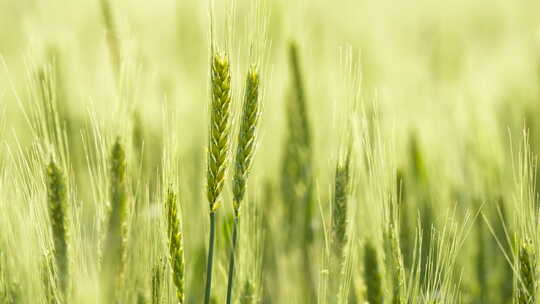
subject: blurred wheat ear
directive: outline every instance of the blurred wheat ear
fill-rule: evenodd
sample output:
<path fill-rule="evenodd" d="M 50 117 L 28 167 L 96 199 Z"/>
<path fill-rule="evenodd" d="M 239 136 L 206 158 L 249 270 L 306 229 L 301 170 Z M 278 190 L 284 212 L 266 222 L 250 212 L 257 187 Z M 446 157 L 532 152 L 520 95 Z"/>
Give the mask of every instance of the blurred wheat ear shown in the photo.
<path fill-rule="evenodd" d="M 379 260 L 377 250 L 372 241 L 368 240 L 364 247 L 364 272 L 365 270 L 364 279 L 367 290 L 367 302 L 371 304 L 380 304 L 384 303 L 383 293 L 382 278 Z"/>
<path fill-rule="evenodd" d="M 123 284 L 126 259 L 126 251 L 128 232 L 128 216 L 129 212 L 126 173 L 127 167 L 125 151 L 119 137 L 117 137 L 111 149 L 109 161 L 109 192 L 110 214 L 108 222 L 108 228 L 105 243 L 102 272 L 104 276 L 101 283 L 106 284 L 103 288 L 108 301 L 118 300 L 118 294 Z"/>
<path fill-rule="evenodd" d="M 231 92 L 231 81 L 230 66 L 228 58 L 225 54 L 213 53 L 211 61 L 211 112 L 210 133 L 207 164 L 207 198 L 209 203 L 210 219 L 210 225 L 208 254 L 204 303 L 207 304 L 210 302 L 214 248 L 215 230 L 215 213 L 220 204 L 220 198 L 224 183 L 229 154 L 229 147 Z"/>
<path fill-rule="evenodd" d="M 312 271 L 312 264 L 309 247 L 313 240 L 312 220 L 313 216 L 313 204 L 312 200 L 313 190 L 313 149 L 311 141 L 311 130 L 308 116 L 306 96 L 298 49 L 294 42 L 289 45 L 289 62 L 292 80 L 292 96 L 287 103 L 287 132 L 282 163 L 282 170 L 281 183 L 282 197 L 287 209 L 289 230 L 299 232 L 296 236 L 303 241 L 299 243 L 302 254 L 302 270 L 300 270 L 304 275 L 304 287 L 307 297 L 307 302 L 315 302 L 316 288 Z"/>
<path fill-rule="evenodd" d="M 110 0 L 100 0 L 100 6 L 104 24 L 105 26 L 107 42 L 109 49 L 110 56 L 113 69 L 116 77 L 118 77 L 120 72 L 121 57 L 120 48 L 120 43 L 117 29 L 113 13 L 110 2 Z"/>
<path fill-rule="evenodd" d="M 347 216 L 348 203 L 347 201 L 350 194 L 350 186 L 351 182 L 350 169 L 350 154 L 347 154 L 345 160 L 339 162 L 336 167 L 334 185 L 334 193 L 332 203 L 332 218 L 331 225 L 333 249 L 336 255 L 340 260 L 342 257 L 343 248 L 346 242 Z"/>
<path fill-rule="evenodd" d="M 183 238 L 180 226 L 179 216 L 177 210 L 177 199 L 175 193 L 170 189 L 168 189 L 165 205 L 167 221 L 168 242 L 169 250 L 169 259 L 172 270 L 173 277 L 173 281 L 176 287 L 176 296 L 179 304 L 183 304 L 185 296 L 184 293 L 184 276 L 185 266 L 183 246 Z"/>
<path fill-rule="evenodd" d="M 48 165 L 46 170 L 47 192 L 48 208 L 53 237 L 53 251 L 55 267 L 56 271 L 53 271 L 62 294 L 66 295 L 67 290 L 68 272 L 68 246 L 67 213 L 66 184 L 64 175 L 62 171 L 52 159 Z"/>

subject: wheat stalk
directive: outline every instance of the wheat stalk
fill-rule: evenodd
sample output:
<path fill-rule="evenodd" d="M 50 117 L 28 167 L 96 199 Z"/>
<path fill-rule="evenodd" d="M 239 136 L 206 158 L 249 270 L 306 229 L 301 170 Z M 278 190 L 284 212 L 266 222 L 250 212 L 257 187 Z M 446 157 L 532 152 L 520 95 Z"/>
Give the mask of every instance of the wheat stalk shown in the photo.
<path fill-rule="evenodd" d="M 230 256 L 230 262 L 228 276 L 227 298 L 226 303 L 230 304 L 232 300 L 232 291 L 235 267 L 238 228 L 239 224 L 240 208 L 245 195 L 245 191 L 253 156 L 256 143 L 256 129 L 260 115 L 259 94 L 259 82 L 260 84 L 259 74 L 256 66 L 251 66 L 247 74 L 246 81 L 246 85 L 242 116 L 238 138 L 238 142 L 237 151 L 235 159 L 235 168 L 233 180 L 233 207 L 234 217 L 232 246 Z"/>
<path fill-rule="evenodd" d="M 229 153 L 230 108 L 231 100 L 231 85 L 230 64 L 227 56 L 223 54 L 213 53 L 211 61 L 211 111 L 210 134 L 207 165 L 207 198 L 209 203 L 210 215 L 210 229 L 207 268 L 205 294 L 204 304 L 210 303 L 215 232 L 215 213 L 220 204 L 220 196 L 223 188 Z"/>

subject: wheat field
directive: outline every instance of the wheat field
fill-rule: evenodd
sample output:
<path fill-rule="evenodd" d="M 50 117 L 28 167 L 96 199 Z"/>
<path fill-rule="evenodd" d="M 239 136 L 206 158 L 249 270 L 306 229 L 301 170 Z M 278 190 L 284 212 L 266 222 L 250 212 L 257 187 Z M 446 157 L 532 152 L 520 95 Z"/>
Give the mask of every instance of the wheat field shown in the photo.
<path fill-rule="evenodd" d="M 540 2 L 531 0 L 370 1 L 280 0 L 130 1 L 108 0 L 72 1 L 0 0 L 0 304 L 134 303 L 141 304 L 191 303 L 290 304 L 358 303 L 365 304 L 539 304 L 540 262 L 540 178 L 537 174 L 540 143 Z"/>

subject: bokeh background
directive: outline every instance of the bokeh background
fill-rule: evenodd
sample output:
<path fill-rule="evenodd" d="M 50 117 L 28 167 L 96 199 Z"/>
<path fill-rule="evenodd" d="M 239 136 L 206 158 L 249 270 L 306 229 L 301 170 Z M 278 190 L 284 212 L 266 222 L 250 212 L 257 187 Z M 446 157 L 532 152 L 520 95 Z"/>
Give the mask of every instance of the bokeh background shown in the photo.
<path fill-rule="evenodd" d="M 536 202 L 535 154 L 540 150 L 540 129 L 536 118 L 540 113 L 540 2 L 527 0 L 322 1 L 213 1 L 213 38 L 210 34 L 210 1 L 136 0 L 109 0 L 112 29 L 103 13 L 103 1 L 60 1 L 0 0 L 0 132 L 3 185 L 1 198 L 7 210 L 1 225 L 13 234 L 3 236 L 5 257 L 18 255 L 12 251 L 28 249 L 27 254 L 8 262 L 8 271 L 21 270 L 14 280 L 22 289 L 21 304 L 40 294 L 39 279 L 32 283 L 33 259 L 43 247 L 33 244 L 40 221 L 25 215 L 33 208 L 38 219 L 46 215 L 41 159 L 31 152 L 42 139 L 35 132 L 42 113 L 39 105 L 39 75 L 45 66 L 54 75 L 59 117 L 65 124 L 71 197 L 77 213 L 73 265 L 79 287 L 74 287 L 74 303 L 98 303 L 95 254 L 97 235 L 95 223 L 101 209 L 98 199 L 108 186 L 99 178 L 110 144 L 119 135 L 127 148 L 135 196 L 141 201 L 133 215 L 133 271 L 126 304 L 149 293 L 148 281 L 153 263 L 161 256 L 164 242 L 159 238 L 160 216 L 155 206 L 161 200 L 162 176 L 170 173 L 178 184 L 186 255 L 187 303 L 201 302 L 208 224 L 205 191 L 205 167 L 210 101 L 209 69 L 211 40 L 227 49 L 231 60 L 235 122 L 239 117 L 245 71 L 255 58 L 261 68 L 262 110 L 257 149 L 249 185 L 243 238 L 246 245 L 241 255 L 239 282 L 249 281 L 257 287 L 257 301 L 272 303 L 345 303 L 333 296 L 325 246 L 335 186 L 335 169 L 348 139 L 352 142 L 355 175 L 351 193 L 349 223 L 350 288 L 361 303 L 367 293 L 362 248 L 366 240 L 374 239 L 382 265 L 385 261 L 383 229 L 394 189 L 397 171 L 405 175 L 409 232 L 400 232 L 405 261 L 416 249 L 442 271 L 458 273 L 428 287 L 433 279 L 411 278 L 425 283 L 409 290 L 409 303 L 509 303 L 517 280 L 509 268 L 518 247 L 504 245 L 522 225 L 518 221 L 524 191 L 532 193 L 529 200 Z M 292 42 L 297 45 L 305 88 L 311 142 L 313 187 L 311 227 L 314 239 L 305 245 L 285 222 L 290 210 L 284 192 L 284 155 L 291 126 L 287 108 L 293 88 L 288 50 Z M 214 284 L 216 303 L 223 302 L 232 210 L 228 180 L 219 220 L 218 253 Z M 439 246 L 431 229 L 448 225 L 467 230 L 446 236 L 453 240 Z M 456 243 L 461 246 L 443 259 L 428 258 L 427 250 Z M 392 270 L 383 270 L 385 303 L 392 299 Z M 164 171 L 162 152 L 172 153 L 178 164 Z M 307 246 L 311 265 L 304 267 L 304 249 L 288 249 L 288 245 Z M 115 63 L 110 37 L 114 30 L 120 62 Z M 501 205 L 508 209 L 508 223 L 501 224 Z M 309 268 L 314 292 L 303 285 Z M 404 268 L 413 276 L 414 258 Z M 422 234 L 425 242 L 419 245 L 412 240 Z M 30 190 L 13 191 L 12 186 Z M 536 219 L 527 218 L 533 228 Z"/>

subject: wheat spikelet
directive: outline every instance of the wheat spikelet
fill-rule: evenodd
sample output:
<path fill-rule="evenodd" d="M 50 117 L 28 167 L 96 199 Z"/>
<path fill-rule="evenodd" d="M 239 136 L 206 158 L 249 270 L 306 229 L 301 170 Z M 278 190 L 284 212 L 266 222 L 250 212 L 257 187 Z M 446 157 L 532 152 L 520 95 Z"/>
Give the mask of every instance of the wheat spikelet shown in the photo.
<path fill-rule="evenodd" d="M 184 275 L 185 267 L 183 245 L 183 239 L 180 227 L 180 222 L 177 210 L 177 198 L 173 191 L 169 189 L 167 195 L 165 204 L 167 221 L 168 240 L 169 252 L 169 259 L 172 270 L 174 283 L 176 287 L 176 294 L 178 302 L 180 304 L 184 303 Z"/>

